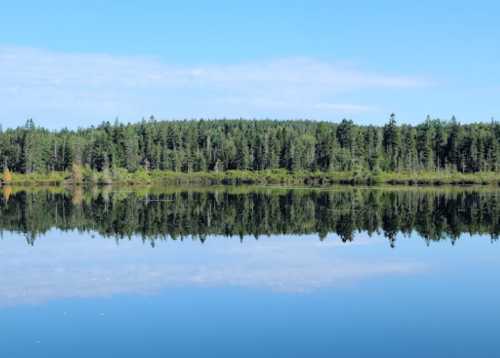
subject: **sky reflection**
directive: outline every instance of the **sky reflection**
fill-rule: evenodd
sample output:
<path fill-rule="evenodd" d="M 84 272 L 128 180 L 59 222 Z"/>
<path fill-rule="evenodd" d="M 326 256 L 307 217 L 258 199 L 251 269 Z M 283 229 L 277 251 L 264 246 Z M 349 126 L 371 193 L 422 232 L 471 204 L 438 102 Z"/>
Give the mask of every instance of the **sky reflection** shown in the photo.
<path fill-rule="evenodd" d="M 151 294 L 169 287 L 241 287 L 295 293 L 354 283 L 366 279 L 376 279 L 396 275 L 411 275 L 428 270 L 428 264 L 410 258 L 393 255 L 387 247 L 387 242 L 382 236 L 369 237 L 361 233 L 352 244 L 342 243 L 334 234 L 325 242 L 318 241 L 316 235 L 304 236 L 270 236 L 255 240 L 249 237 L 241 243 L 238 238 L 214 237 L 203 244 L 192 240 L 160 242 L 154 249 L 137 238 L 117 243 L 111 239 L 104 239 L 95 234 L 71 232 L 64 232 L 54 229 L 39 239 L 34 247 L 27 246 L 22 235 L 4 232 L 4 239 L 0 243 L 0 260 L 2 264 L 2 275 L 0 279 L 0 305 L 5 306 L 27 303 L 43 303 L 54 299 L 103 297 L 126 293 L 139 294 Z M 370 251 L 378 254 L 365 255 Z"/>

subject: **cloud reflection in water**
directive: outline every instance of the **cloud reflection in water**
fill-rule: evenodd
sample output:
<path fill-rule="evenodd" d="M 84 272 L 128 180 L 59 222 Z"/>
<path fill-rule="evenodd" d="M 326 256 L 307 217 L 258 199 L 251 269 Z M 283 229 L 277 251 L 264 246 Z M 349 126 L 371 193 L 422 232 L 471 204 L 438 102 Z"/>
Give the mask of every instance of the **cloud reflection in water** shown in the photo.
<path fill-rule="evenodd" d="M 154 293 L 166 288 L 179 287 L 233 287 L 252 288 L 294 293 L 303 292 L 355 282 L 359 280 L 422 272 L 426 266 L 413 260 L 398 259 L 385 255 L 357 255 L 358 250 L 366 252 L 365 248 L 354 248 L 349 246 L 386 245 L 386 241 L 381 237 L 364 237 L 362 233 L 353 244 L 346 244 L 335 238 L 322 242 L 317 242 L 317 236 L 274 236 L 262 238 L 257 241 L 250 238 L 242 243 L 236 238 L 232 239 L 215 237 L 202 244 L 192 240 L 163 242 L 153 249 L 138 238 L 127 241 L 121 240 L 118 246 L 115 241 L 73 231 L 65 233 L 58 230 L 51 230 L 32 247 L 27 246 L 20 234 L 4 233 L 4 240 L 0 241 L 0 260 L 3 271 L 0 280 L 0 306 L 31 303 L 43 303 L 55 299 L 104 297 L 119 294 L 135 294 Z"/>

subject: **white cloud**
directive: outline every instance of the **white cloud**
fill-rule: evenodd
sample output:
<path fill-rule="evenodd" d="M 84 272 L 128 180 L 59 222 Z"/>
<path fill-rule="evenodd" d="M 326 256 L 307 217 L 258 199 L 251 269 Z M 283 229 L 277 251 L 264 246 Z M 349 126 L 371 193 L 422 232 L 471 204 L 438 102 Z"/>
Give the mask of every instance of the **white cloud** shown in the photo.
<path fill-rule="evenodd" d="M 319 118 L 331 115 L 349 115 L 373 111 L 377 107 L 370 104 L 346 102 L 343 98 L 365 91 L 417 88 L 431 84 L 427 80 L 417 77 L 382 74 L 307 58 L 292 58 L 239 64 L 183 66 L 167 64 L 156 58 L 84 53 L 64 53 L 30 48 L 0 47 L 0 105 L 3 109 L 0 118 L 13 115 L 17 120 L 31 116 L 42 119 L 83 119 L 98 121 L 119 115 L 132 120 L 140 116 L 153 113 L 161 117 L 241 117 L 298 117 Z"/>
<path fill-rule="evenodd" d="M 131 241 L 123 240 L 118 247 L 113 239 L 91 239 L 89 233 L 64 232 L 53 230 L 38 238 L 34 247 L 28 247 L 22 235 L 5 232 L 6 239 L 0 242 L 0 261 L 2 265 L 2 274 L 0 278 L 0 307 L 30 303 L 42 303 L 56 299 L 69 298 L 103 297 L 126 293 L 131 294 L 153 294 L 166 288 L 185 287 L 234 287 L 294 293 L 311 292 L 323 288 L 347 285 L 368 280 L 374 280 L 403 275 L 413 275 L 425 272 L 429 269 L 428 264 L 403 258 L 395 259 L 387 250 L 387 255 L 379 254 L 375 258 L 356 255 L 354 248 L 338 241 L 329 241 L 318 243 L 317 235 L 301 236 L 300 240 L 292 236 L 273 236 L 256 241 L 250 238 L 242 244 L 237 240 L 220 237 L 211 237 L 202 245 L 197 241 L 192 240 L 159 242 L 154 249 L 137 238 Z M 387 240 L 381 236 L 368 238 L 359 233 L 353 245 L 387 245 Z"/>

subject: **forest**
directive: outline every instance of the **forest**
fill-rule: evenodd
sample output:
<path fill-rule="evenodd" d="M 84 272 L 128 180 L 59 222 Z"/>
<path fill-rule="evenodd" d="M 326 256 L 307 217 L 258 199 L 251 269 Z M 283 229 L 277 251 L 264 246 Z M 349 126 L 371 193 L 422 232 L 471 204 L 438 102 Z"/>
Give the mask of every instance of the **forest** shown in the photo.
<path fill-rule="evenodd" d="M 489 123 L 460 124 L 455 118 L 445 121 L 428 117 L 424 122 L 418 125 L 397 124 L 395 115 L 391 115 L 385 126 L 359 125 L 345 119 L 339 123 L 293 120 L 286 121 L 266 120 L 203 120 L 159 121 L 152 117 L 137 123 L 104 122 L 98 126 L 73 130 L 65 129 L 53 131 L 38 127 L 30 118 L 22 128 L 0 130 L 0 165 L 3 170 L 4 181 L 14 173 L 28 174 L 33 173 L 70 172 L 76 168 L 78 172 L 87 170 L 97 173 L 109 173 L 110 177 L 119 173 L 129 173 L 163 171 L 178 173 L 223 172 L 235 170 L 247 171 L 283 170 L 291 173 L 303 171 L 328 173 L 337 172 L 365 172 L 369 173 L 394 172 L 498 173 L 500 169 L 500 123 L 493 120 Z"/>

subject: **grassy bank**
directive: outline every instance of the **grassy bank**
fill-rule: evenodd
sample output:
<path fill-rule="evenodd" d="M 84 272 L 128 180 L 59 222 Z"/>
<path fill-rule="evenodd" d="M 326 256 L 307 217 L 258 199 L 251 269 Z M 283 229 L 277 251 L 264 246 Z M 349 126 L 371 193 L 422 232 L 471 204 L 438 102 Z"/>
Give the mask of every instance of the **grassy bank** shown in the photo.
<path fill-rule="evenodd" d="M 226 184 L 263 184 L 286 185 L 304 185 L 317 186 L 339 184 L 354 184 L 373 185 L 380 184 L 413 185 L 500 185 L 500 173 L 487 172 L 467 174 L 452 172 L 382 172 L 378 173 L 368 172 L 289 172 L 284 170 L 254 171 L 197 172 L 193 173 L 184 173 L 165 171 L 146 171 L 142 170 L 131 173 L 121 169 L 99 172 L 94 172 L 83 168 L 78 180 L 79 184 L 90 184 L 105 185 L 109 184 L 128 185 L 155 184 L 201 184 L 205 185 Z M 74 183 L 72 172 L 50 172 L 48 173 L 36 173 L 26 174 L 12 173 L 8 181 L 1 175 L 1 184 L 50 186 L 59 185 L 70 185 Z"/>

